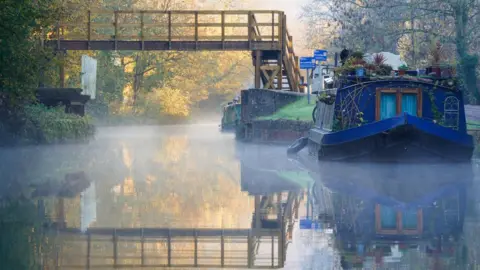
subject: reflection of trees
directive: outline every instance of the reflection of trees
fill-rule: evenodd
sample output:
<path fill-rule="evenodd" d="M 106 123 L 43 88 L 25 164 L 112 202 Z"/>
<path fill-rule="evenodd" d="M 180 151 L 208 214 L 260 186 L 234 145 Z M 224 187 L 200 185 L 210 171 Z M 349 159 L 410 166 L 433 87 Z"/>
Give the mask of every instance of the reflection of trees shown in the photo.
<path fill-rule="evenodd" d="M 106 156 L 109 161 L 116 164 L 109 164 L 109 168 L 126 168 L 119 173 L 115 173 L 110 177 L 103 172 L 102 178 L 95 178 L 99 199 L 98 220 L 97 225 L 104 227 L 204 227 L 249 227 L 249 219 L 252 209 L 248 203 L 248 196 L 240 191 L 237 180 L 231 178 L 239 176 L 238 165 L 234 158 L 229 158 L 225 153 L 232 154 L 234 145 L 228 146 L 224 145 L 223 149 L 216 149 L 214 145 L 208 142 L 202 142 L 181 134 L 164 138 L 149 139 L 141 142 L 125 140 L 116 149 L 116 158 Z"/>
<path fill-rule="evenodd" d="M 16 269 L 20 270 L 27 269 L 40 269 L 42 261 L 40 256 L 50 252 L 50 247 L 52 240 L 48 241 L 42 234 L 42 220 L 37 214 L 37 210 L 35 204 L 28 200 L 19 200 L 10 202 L 2 202 L 0 209 L 0 261 L 2 265 L 2 269 Z"/>

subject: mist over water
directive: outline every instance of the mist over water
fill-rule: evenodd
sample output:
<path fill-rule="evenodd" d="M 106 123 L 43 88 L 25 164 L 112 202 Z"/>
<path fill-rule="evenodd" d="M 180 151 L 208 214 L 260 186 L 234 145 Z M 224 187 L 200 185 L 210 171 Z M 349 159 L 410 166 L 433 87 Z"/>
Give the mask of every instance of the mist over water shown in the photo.
<path fill-rule="evenodd" d="M 58 220 L 59 201 L 63 201 L 64 221 L 68 228 L 77 228 L 84 231 L 88 228 L 203 228 L 248 229 L 252 226 L 252 215 L 254 211 L 254 194 L 275 194 L 281 191 L 293 191 L 308 194 L 298 208 L 298 218 L 289 240 L 285 269 L 348 269 L 362 262 L 365 270 L 377 263 L 378 269 L 388 269 L 402 265 L 410 269 L 414 266 L 427 267 L 439 262 L 449 269 L 463 269 L 476 257 L 473 253 L 477 248 L 472 240 L 478 221 L 475 191 L 478 185 L 461 181 L 460 176 L 468 168 L 458 165 L 432 165 L 412 164 L 408 165 L 319 163 L 309 159 L 305 150 L 296 158 L 287 158 L 285 146 L 271 146 L 236 142 L 233 134 L 220 132 L 217 124 L 208 119 L 192 125 L 108 127 L 99 128 L 95 140 L 85 144 L 19 147 L 0 150 L 1 196 L 18 203 L 14 211 L 5 208 L 0 219 L 3 227 L 20 222 L 40 229 L 46 221 L 45 216 Z M 380 252 L 378 238 L 375 233 L 374 212 L 377 204 L 405 213 L 414 208 L 423 210 L 423 234 L 419 237 L 381 240 L 384 249 Z M 77 239 L 67 243 L 63 235 L 50 248 L 62 246 L 63 263 L 76 263 L 86 260 L 78 257 L 74 250 L 85 250 L 85 243 Z M 463 261 L 451 261 L 442 259 L 427 250 L 438 248 L 439 235 L 454 239 L 441 244 L 444 251 L 453 246 L 453 257 L 466 246 L 470 250 Z M 71 174 L 83 174 L 91 184 L 87 187 L 71 187 L 72 191 L 60 199 L 62 191 L 55 186 Z M 318 229 L 300 229 L 298 221 L 307 215 L 307 199 L 309 203 L 310 217 L 329 216 Z M 49 187 L 53 194 L 33 196 L 35 188 L 45 182 L 52 183 Z M 2 258 L 6 256 L 20 260 L 24 251 L 12 250 L 2 253 Z M 11 241 L 26 241 L 20 232 L 1 230 L 11 235 Z M 407 241 L 412 248 L 404 249 L 397 241 Z M 448 213 L 448 217 L 439 218 L 438 213 Z M 42 230 L 38 229 L 33 235 L 40 236 Z M 40 256 L 51 258 L 47 251 Z M 29 210 L 28 217 L 21 215 Z"/>

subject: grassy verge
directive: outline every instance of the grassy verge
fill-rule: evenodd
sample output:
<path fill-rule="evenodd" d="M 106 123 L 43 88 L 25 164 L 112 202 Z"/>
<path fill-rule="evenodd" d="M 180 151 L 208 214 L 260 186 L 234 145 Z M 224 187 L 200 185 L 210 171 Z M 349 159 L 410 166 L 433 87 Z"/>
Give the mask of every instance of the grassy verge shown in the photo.
<path fill-rule="evenodd" d="M 302 121 L 309 122 L 313 121 L 312 117 L 312 113 L 315 106 L 315 102 L 312 97 L 309 105 L 308 102 L 307 97 L 303 97 L 295 102 L 287 105 L 279 110 L 275 113 L 271 115 L 267 116 L 258 117 L 257 120 L 277 120 L 282 119 Z"/>
<path fill-rule="evenodd" d="M 28 143 L 45 143 L 47 144 L 63 142 L 73 142 L 86 140 L 95 134 L 95 129 L 89 117 L 82 117 L 77 115 L 64 113 L 64 107 L 48 108 L 42 105 L 27 105 L 24 110 L 24 124 L 21 129 L 19 136 L 21 141 Z"/>
<path fill-rule="evenodd" d="M 478 129 L 480 129 L 480 121 L 467 120 L 467 130 Z"/>

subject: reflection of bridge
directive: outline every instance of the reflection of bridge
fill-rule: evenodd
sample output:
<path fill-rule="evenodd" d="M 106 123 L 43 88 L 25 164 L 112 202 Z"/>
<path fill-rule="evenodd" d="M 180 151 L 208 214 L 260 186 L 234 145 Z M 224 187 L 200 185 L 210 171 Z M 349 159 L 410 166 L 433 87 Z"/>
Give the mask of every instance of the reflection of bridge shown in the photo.
<path fill-rule="evenodd" d="M 84 234 L 78 228 L 68 228 L 65 220 L 64 199 L 58 199 L 57 210 L 54 218 L 59 220 L 57 229 L 51 232 L 58 234 L 55 264 L 58 269 L 82 268 L 87 269 L 100 268 L 164 267 L 249 268 L 280 268 L 284 266 L 286 256 L 287 243 L 291 238 L 294 220 L 297 215 L 300 199 L 297 192 L 280 192 L 275 195 L 255 196 L 255 212 L 253 216 L 251 229 L 183 229 L 161 228 L 89 228 Z"/>
<path fill-rule="evenodd" d="M 170 50 L 183 51 L 251 51 L 255 68 L 255 88 L 260 88 L 263 81 L 263 88 L 296 91 L 303 91 L 300 81 L 298 59 L 293 50 L 292 38 L 287 30 L 285 13 L 278 11 L 89 11 L 72 23 L 61 22 L 47 38 L 46 43 L 60 50 L 127 50 L 160 51 Z"/>

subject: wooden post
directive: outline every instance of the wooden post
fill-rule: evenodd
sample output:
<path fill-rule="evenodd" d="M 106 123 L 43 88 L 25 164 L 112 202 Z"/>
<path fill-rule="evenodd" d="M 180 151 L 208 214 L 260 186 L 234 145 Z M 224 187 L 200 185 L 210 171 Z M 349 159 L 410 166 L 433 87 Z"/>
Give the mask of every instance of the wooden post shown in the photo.
<path fill-rule="evenodd" d="M 90 269 L 90 265 L 91 249 L 91 234 L 89 233 L 87 233 L 87 261 L 86 266 L 87 270 Z"/>
<path fill-rule="evenodd" d="M 65 86 L 65 58 L 64 51 L 62 50 L 58 52 L 61 54 L 59 55 L 60 59 L 59 68 L 59 82 L 60 88 L 64 88 Z"/>
<path fill-rule="evenodd" d="M 261 65 L 261 54 L 262 54 L 260 50 L 256 50 L 255 53 L 255 87 L 256 89 L 260 89 L 260 85 Z"/>
<path fill-rule="evenodd" d="M 275 247 L 274 243 L 275 245 L 274 240 L 275 240 L 273 235 L 272 234 L 271 241 L 271 267 L 273 268 L 275 267 L 274 262 Z"/>
<path fill-rule="evenodd" d="M 117 48 L 117 44 L 118 28 L 118 15 L 117 11 L 114 11 L 114 49 L 116 52 Z"/>
<path fill-rule="evenodd" d="M 171 11 L 168 11 L 168 49 L 171 50 L 172 33 L 172 15 Z"/>
<path fill-rule="evenodd" d="M 285 257 L 285 242 L 286 234 L 285 227 L 282 225 L 280 229 L 280 234 L 278 238 L 278 267 L 282 268 L 284 267 Z"/>
<path fill-rule="evenodd" d="M 250 230 L 248 234 L 247 245 L 247 256 L 248 260 L 247 265 L 248 268 L 252 268 L 254 265 L 254 261 L 253 251 L 254 253 L 253 244 L 253 238 L 252 233 Z"/>
<path fill-rule="evenodd" d="M 144 48 L 144 11 L 142 11 L 140 12 L 141 18 L 140 16 L 141 20 L 141 27 L 140 31 L 141 45 L 141 49 L 143 52 Z"/>
<path fill-rule="evenodd" d="M 222 228 L 221 237 L 221 267 L 223 268 L 225 264 L 224 260 L 225 258 L 224 241 L 224 232 Z"/>
<path fill-rule="evenodd" d="M 117 244 L 117 240 L 116 229 L 114 229 L 113 232 L 112 241 L 113 239 L 113 260 L 114 268 L 117 268 L 118 258 L 118 252 L 117 248 L 118 248 Z"/>
<path fill-rule="evenodd" d="M 194 232 L 194 267 L 198 267 L 198 233 L 195 229 Z"/>
<path fill-rule="evenodd" d="M 275 13 L 276 12 L 272 11 L 272 24 L 271 28 L 272 42 L 272 47 L 275 40 Z M 273 46 L 272 49 L 274 49 Z"/>
<path fill-rule="evenodd" d="M 282 205 L 281 198 L 282 194 L 283 193 L 279 192 L 277 194 L 277 221 L 280 226 L 281 226 L 282 218 Z"/>
<path fill-rule="evenodd" d="M 259 229 L 261 227 L 260 212 L 260 195 L 255 195 L 255 211 L 254 209 L 255 216 L 254 229 L 255 231 Z"/>
<path fill-rule="evenodd" d="M 198 11 L 195 11 L 195 30 L 194 28 L 195 32 L 195 50 L 199 49 L 198 48 L 198 38 L 199 40 L 198 33 Z"/>
<path fill-rule="evenodd" d="M 171 246 L 171 232 L 169 228 L 168 232 L 167 241 L 167 249 L 168 255 L 167 253 L 168 259 L 167 257 L 168 263 L 168 267 L 171 267 L 171 251 L 172 253 Z"/>
<path fill-rule="evenodd" d="M 222 46 L 222 50 L 226 49 L 225 48 L 225 13 L 223 10 L 221 13 L 221 36 Z"/>
<path fill-rule="evenodd" d="M 145 244 L 144 231 L 142 227 L 141 234 L 141 265 L 144 266 L 145 266 L 145 254 L 144 256 L 145 249 L 144 251 L 145 247 Z"/>
<path fill-rule="evenodd" d="M 87 37 L 87 47 L 89 51 L 90 49 L 91 33 L 91 12 L 89 9 L 87 16 L 88 15 L 87 31 L 88 29 Z"/>
<path fill-rule="evenodd" d="M 282 89 L 283 85 L 283 56 L 284 52 L 283 47 L 278 54 L 277 62 L 278 68 L 279 69 L 277 75 L 277 89 L 280 90 Z"/>
<path fill-rule="evenodd" d="M 252 45 L 253 27 L 253 15 L 251 11 L 249 11 L 248 14 L 248 38 L 249 50 L 252 50 Z"/>
<path fill-rule="evenodd" d="M 57 34 L 56 32 L 57 38 L 57 48 L 56 48 L 58 52 L 61 48 L 61 45 L 60 40 L 61 42 L 60 31 L 60 23 L 61 22 L 57 21 L 57 28 L 56 30 Z"/>

